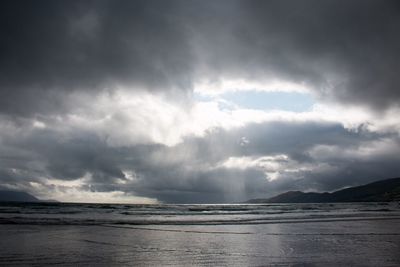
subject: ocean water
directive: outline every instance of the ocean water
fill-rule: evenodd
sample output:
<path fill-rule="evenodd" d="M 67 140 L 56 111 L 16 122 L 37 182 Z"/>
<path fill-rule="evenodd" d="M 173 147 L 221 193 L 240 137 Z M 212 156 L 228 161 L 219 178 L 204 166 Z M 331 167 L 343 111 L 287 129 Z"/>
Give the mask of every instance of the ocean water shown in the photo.
<path fill-rule="evenodd" d="M 102 204 L 40 203 L 0 203 L 0 266 L 388 266 L 400 266 L 400 203 L 272 204 L 260 205 L 234 204 L 218 205 L 124 205 Z"/>
<path fill-rule="evenodd" d="M 214 204 L 184 205 L 162 204 L 158 205 L 112 204 L 86 204 L 64 203 L 0 203 L 0 224 L 81 225 L 123 224 L 140 225 L 221 225 L 283 223 L 291 223 L 311 221 L 332 221 L 376 219 L 400 218 L 400 203 L 395 202 L 391 203 L 316 203 L 294 204 Z"/>

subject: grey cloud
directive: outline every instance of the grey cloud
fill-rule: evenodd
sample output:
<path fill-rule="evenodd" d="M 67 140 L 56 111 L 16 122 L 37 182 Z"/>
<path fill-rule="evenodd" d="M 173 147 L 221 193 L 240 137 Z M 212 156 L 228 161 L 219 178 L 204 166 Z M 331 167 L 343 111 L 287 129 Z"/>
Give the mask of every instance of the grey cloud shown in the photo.
<path fill-rule="evenodd" d="M 89 171 L 92 175 L 94 180 L 104 182 L 112 182 L 116 178 L 124 179 L 125 177 L 118 166 L 118 152 L 111 150 L 96 136 L 83 134 L 83 136 L 69 137 L 69 139 L 64 141 L 58 139 L 55 135 L 41 133 L 41 136 L 32 136 L 31 147 L 26 143 L 26 148 L 31 148 L 37 152 L 39 157 L 41 157 L 45 160 L 50 177 L 55 177 L 59 179 L 72 180 L 82 177 Z"/>
<path fill-rule="evenodd" d="M 43 178 L 54 178 L 62 180 L 74 180 L 82 177 L 87 173 L 91 173 L 93 180 L 112 183 L 116 179 L 124 179 L 125 177 L 119 168 L 118 161 L 121 157 L 118 151 L 113 150 L 108 147 L 105 142 L 92 133 L 82 132 L 62 136 L 58 132 L 44 129 L 40 130 L 35 129 L 23 128 L 28 133 L 15 133 L 15 136 L 10 136 L 4 139 L 0 147 L 1 157 L 4 163 L 0 165 L 6 169 L 17 169 L 26 172 L 22 179 Z M 9 155 L 10 151 L 24 151 L 16 154 L 10 158 Z M 8 152 L 4 147 L 9 147 Z"/>
<path fill-rule="evenodd" d="M 23 115 L 34 113 L 45 113 L 58 111 L 63 104 L 63 98 L 73 90 L 110 90 L 119 85 L 133 85 L 146 88 L 168 90 L 172 87 L 179 88 L 187 85 L 191 59 L 179 19 L 175 15 L 175 2 L 143 1 L 44 1 L 34 2 L 25 1 L 5 1 L 1 3 L 0 86 L 1 111 Z"/>
<path fill-rule="evenodd" d="M 385 178 L 391 178 L 398 177 L 399 171 L 399 161 L 395 156 L 400 152 L 399 150 L 394 154 L 387 154 L 391 158 L 377 156 L 368 159 L 358 158 L 353 158 L 352 160 L 342 161 L 333 161 L 329 163 L 336 168 L 320 172 L 304 171 L 297 173 L 297 177 L 293 177 L 291 186 L 289 188 L 287 183 L 283 183 L 280 192 L 290 189 L 309 191 L 334 191 L 345 187 L 356 186 L 376 181 Z M 301 179 L 297 179 L 300 177 L 304 177 Z"/>
<path fill-rule="evenodd" d="M 264 175 L 260 170 L 250 169 L 246 170 L 226 168 L 220 168 L 209 170 L 205 169 L 189 170 L 185 169 L 185 166 L 171 166 L 158 168 L 154 165 L 150 171 L 142 173 L 142 178 L 137 183 L 133 184 L 132 189 L 135 194 L 139 194 L 144 196 L 153 197 L 166 202 L 183 203 L 209 203 L 238 202 L 259 191 L 266 187 L 267 185 Z M 186 161 L 180 164 L 186 164 Z"/>
<path fill-rule="evenodd" d="M 382 109 L 399 104 L 398 76 L 400 39 L 397 34 L 400 25 L 399 6 L 397 1 L 322 1 L 310 0 L 298 2 L 288 1 L 62 1 L 42 1 L 37 2 L 21 1 L 2 1 L 0 18 L 0 112 L 23 115 L 42 114 L 61 112 L 73 108 L 65 103 L 71 91 L 93 91 L 110 90 L 119 85 L 131 86 L 151 90 L 172 91 L 174 95 L 189 94 L 194 82 L 202 78 L 218 79 L 222 77 L 257 79 L 275 78 L 306 83 L 324 99 L 335 99 L 344 103 L 355 103 Z"/>
<path fill-rule="evenodd" d="M 357 148 L 361 142 L 374 140 L 386 135 L 369 132 L 366 130 L 350 131 L 344 128 L 342 124 L 338 123 L 316 122 L 282 122 L 276 121 L 265 123 L 253 123 L 249 124 L 244 127 L 232 130 L 217 129 L 203 138 L 187 138 L 183 144 L 178 144 L 172 151 L 171 155 L 179 155 L 184 151 L 189 151 L 193 160 L 198 159 L 207 159 L 211 161 L 220 161 L 225 159 L 230 156 L 255 156 L 287 154 L 296 159 L 306 161 L 309 157 L 306 152 L 314 146 L 319 144 L 330 145 L 340 144 L 341 146 Z M 249 142 L 245 145 L 240 142 L 244 136 Z"/>
<path fill-rule="evenodd" d="M 138 196 L 152 197 L 167 202 L 187 203 L 192 202 L 235 202 L 255 197 L 263 197 L 287 190 L 299 189 L 308 190 L 332 190 L 346 186 L 368 182 L 376 179 L 394 176 L 400 171 L 398 157 L 394 156 L 398 151 L 389 151 L 379 155 L 356 155 L 352 157 L 343 157 L 345 151 L 357 151 L 383 139 L 399 143 L 398 136 L 372 133 L 366 130 L 348 131 L 339 124 L 333 123 L 304 122 L 300 123 L 269 122 L 249 125 L 232 131 L 215 130 L 202 137 L 185 138 L 184 142 L 171 147 L 159 144 L 146 144 L 127 147 L 112 147 L 92 133 L 81 131 L 64 137 L 55 131 L 43 129 L 26 130 L 21 137 L 20 133 L 3 138 L 0 151 L 6 146 L 15 151 L 21 150 L 25 153 L 16 154 L 17 158 L 24 155 L 23 164 L 2 163 L 0 169 L 3 174 L 1 183 L 29 189 L 33 193 L 35 188 L 29 188 L 29 182 L 41 182 L 45 179 L 54 178 L 67 181 L 77 179 L 89 173 L 91 178 L 82 185 L 82 189 L 105 192 L 112 191 L 121 191 Z M 261 168 L 254 166 L 243 168 L 239 166 L 223 166 L 222 163 L 232 157 L 251 157 L 273 156 L 283 154 L 288 156 L 288 160 L 280 160 L 279 179 L 269 181 Z M 334 153 L 327 151 L 325 156 L 311 153 L 312 149 L 321 145 L 338 148 Z M 315 168 L 311 171 L 299 169 L 295 172 L 286 171 L 290 164 L 297 166 L 309 165 Z M 244 135 L 250 142 L 245 146 L 239 142 Z M 126 172 L 132 172 L 135 177 L 132 181 Z M 1 154 L 2 159 L 8 156 Z M 329 168 L 318 167 L 327 165 Z M 13 173 L 12 169 L 19 170 Z"/>
<path fill-rule="evenodd" d="M 166 202 L 220 202 L 239 201 L 253 197 L 263 197 L 287 190 L 301 189 L 306 190 L 332 190 L 346 186 L 369 182 L 384 177 L 393 177 L 399 172 L 399 162 L 392 152 L 388 152 L 384 155 L 362 155 L 341 159 L 340 153 L 347 151 L 356 151 L 367 147 L 373 143 L 382 139 L 397 140 L 395 135 L 377 134 L 360 129 L 359 132 L 346 130 L 342 125 L 335 123 L 327 123 L 307 122 L 295 124 L 291 123 L 276 122 L 272 123 L 251 124 L 239 129 L 230 131 L 218 130 L 211 132 L 203 138 L 187 138 L 184 142 L 173 147 L 167 147 L 159 145 L 147 145 L 126 150 L 127 159 L 126 164 L 132 167 L 138 174 L 138 181 L 126 187 L 136 194 L 154 197 Z M 252 167 L 241 169 L 234 167 L 215 167 L 217 163 L 222 163 L 231 157 L 252 157 L 273 156 L 286 153 L 290 160 L 301 166 L 305 163 L 315 167 L 314 171 L 299 170 L 293 173 L 285 171 L 285 164 L 282 168 L 280 178 L 269 182 L 266 176 L 260 168 Z M 313 148 L 320 145 L 338 147 L 337 154 L 328 154 L 328 158 L 318 158 L 309 153 Z M 240 145 L 241 136 L 245 136 L 250 140 L 246 147 Z M 320 170 L 318 166 L 324 163 L 331 168 Z"/>
<path fill-rule="evenodd" d="M 185 155 L 183 159 L 172 165 L 161 167 L 157 161 L 151 161 L 151 165 L 141 171 L 143 178 L 137 186 L 147 190 L 136 192 L 145 195 L 149 193 L 153 196 L 157 195 L 164 200 L 177 202 L 182 201 L 181 195 L 198 194 L 197 190 L 207 187 L 202 196 L 210 195 L 215 189 L 219 192 L 212 199 L 219 195 L 219 201 L 240 201 L 239 198 L 263 197 L 272 195 L 289 190 L 304 190 L 329 191 L 344 187 L 367 183 L 385 177 L 395 177 L 399 171 L 399 161 L 395 155 L 398 151 L 394 153 L 389 151 L 384 154 L 359 155 L 349 158 L 341 158 L 346 151 L 355 151 L 366 148 L 375 142 L 386 138 L 398 144 L 399 140 L 395 135 L 378 134 L 359 129 L 359 132 L 346 130 L 342 125 L 335 123 L 322 123 L 310 122 L 295 124 L 291 123 L 275 122 L 277 123 L 251 124 L 237 130 L 229 131 L 218 130 L 202 138 L 189 138 L 183 143 L 171 148 L 164 148 L 155 152 L 163 154 L 159 158 L 180 158 L 181 153 Z M 266 176 L 259 167 L 249 167 L 244 170 L 236 169 L 235 167 L 210 170 L 206 168 L 190 169 L 191 166 L 207 166 L 214 163 L 223 162 L 230 157 L 250 157 L 275 156 L 274 155 L 285 154 L 300 167 L 305 164 L 315 167 L 312 171 L 300 169 L 294 172 L 286 171 L 287 166 L 285 160 L 280 161 L 284 164 L 280 170 L 280 178 L 269 182 Z M 315 147 L 320 145 L 337 147 L 333 154 L 328 152 L 328 158 L 321 158 L 311 155 L 310 151 Z M 244 147 L 239 143 L 242 136 L 246 136 L 250 142 Z M 225 189 L 230 187 L 237 189 L 228 193 Z M 324 163 L 328 168 L 318 167 Z M 198 181 L 202 186 L 197 185 Z"/>
<path fill-rule="evenodd" d="M 251 197 L 262 196 L 290 189 L 304 189 L 331 190 L 344 186 L 395 176 L 400 171 L 397 157 L 390 151 L 374 156 L 359 155 L 343 160 L 330 156 L 325 159 L 312 157 L 310 150 L 319 145 L 335 146 L 339 154 L 347 149 L 357 150 L 385 138 L 398 141 L 397 135 L 372 133 L 364 129 L 349 131 L 337 123 L 304 122 L 300 123 L 279 122 L 252 124 L 233 130 L 216 129 L 207 133 L 204 137 L 186 137 L 182 143 L 172 147 L 156 144 L 135 145 L 123 147 L 112 147 L 94 131 L 78 129 L 62 132 L 51 128 L 53 121 L 58 115 L 75 111 L 86 103 L 70 96 L 74 93 L 85 93 L 90 96 L 107 91 L 111 92 L 120 85 L 136 90 L 169 93 L 175 97 L 190 95 L 193 84 L 200 79 L 245 78 L 252 80 L 280 79 L 304 83 L 314 90 L 321 99 L 368 106 L 376 110 L 384 110 L 400 103 L 398 71 L 400 39 L 398 31 L 400 25 L 399 4 L 395 1 L 272 1 L 48 1 L 32 2 L 16 0 L 0 2 L 0 113 L 16 124 L 15 128 L 2 125 L 0 137 L 0 184 L 30 188 L 29 182 L 41 183 L 44 179 L 54 178 L 70 181 L 89 173 L 91 178 L 84 187 L 101 191 L 119 190 L 138 195 L 156 197 L 162 201 L 183 202 L 206 202 L 237 201 Z M 231 157 L 257 157 L 285 154 L 293 164 L 309 164 L 317 167 L 315 171 L 300 170 L 294 174 L 283 170 L 279 179 L 269 182 L 260 168 L 250 167 L 244 169 L 215 166 Z M 26 117 L 41 118 L 50 128 L 31 130 Z M 132 181 L 124 174 L 127 169 L 133 171 L 138 176 Z M 241 143 L 243 137 L 250 141 L 246 144 Z"/>
<path fill-rule="evenodd" d="M 206 22 L 199 34 L 200 39 L 204 41 L 204 47 L 200 47 L 206 59 L 211 67 L 208 74 L 218 76 L 221 72 L 234 77 L 247 77 L 252 80 L 262 76 L 306 83 L 315 90 L 320 97 L 345 103 L 366 105 L 378 109 L 384 109 L 392 105 L 397 106 L 399 102 L 398 78 L 397 71 L 399 67 L 399 54 L 396 49 L 400 44 L 400 39 L 397 33 L 400 26 L 399 6 L 397 1 L 319 1 L 311 0 L 307 1 L 240 1 L 235 12 L 224 13 Z M 201 12 L 197 17 L 200 22 L 203 18 Z M 216 27 L 217 23 L 224 26 Z"/>

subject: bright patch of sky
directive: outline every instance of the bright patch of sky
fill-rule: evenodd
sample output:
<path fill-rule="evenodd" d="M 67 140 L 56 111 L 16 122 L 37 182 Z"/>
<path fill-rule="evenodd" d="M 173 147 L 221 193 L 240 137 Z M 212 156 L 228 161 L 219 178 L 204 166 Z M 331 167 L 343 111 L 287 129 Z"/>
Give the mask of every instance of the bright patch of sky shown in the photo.
<path fill-rule="evenodd" d="M 208 96 L 197 94 L 195 94 L 195 98 L 200 101 L 209 101 L 214 99 L 223 100 L 233 104 L 241 108 L 264 110 L 280 110 L 296 112 L 301 112 L 310 111 L 315 103 L 314 99 L 310 94 L 301 92 L 282 92 L 260 91 L 230 91 L 217 96 Z"/>

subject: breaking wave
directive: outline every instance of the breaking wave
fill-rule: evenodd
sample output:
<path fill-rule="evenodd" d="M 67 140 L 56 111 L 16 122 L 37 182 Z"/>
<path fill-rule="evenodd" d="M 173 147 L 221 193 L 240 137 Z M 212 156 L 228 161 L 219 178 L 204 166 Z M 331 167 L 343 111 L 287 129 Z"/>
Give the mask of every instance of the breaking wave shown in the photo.
<path fill-rule="evenodd" d="M 323 222 L 338 221 L 400 219 L 400 203 L 335 203 L 279 204 L 234 204 L 212 205 L 175 205 L 169 204 L 161 205 L 89 204 L 63 203 L 0 203 L 0 224 L 25 224 L 48 225 L 155 225 L 220 225 L 253 224 L 288 223 Z"/>

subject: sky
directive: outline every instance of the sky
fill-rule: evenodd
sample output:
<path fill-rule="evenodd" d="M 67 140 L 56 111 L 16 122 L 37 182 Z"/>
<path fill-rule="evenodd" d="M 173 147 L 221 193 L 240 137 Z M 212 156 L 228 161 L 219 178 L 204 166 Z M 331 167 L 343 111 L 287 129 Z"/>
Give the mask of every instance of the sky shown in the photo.
<path fill-rule="evenodd" d="M 0 2 L 0 189 L 26 191 L 40 198 L 73 202 L 145 203 L 217 203 L 238 202 L 253 198 L 266 198 L 289 190 L 316 191 L 330 191 L 383 179 L 400 176 L 400 34 L 400 5 L 398 1 L 352 0 L 347 1 L 315 0 L 290 1 L 286 0 L 222 0 L 218 1 L 174 0 L 161 1 L 107 0 L 90 1 L 44 0 L 36 1 L 6 0 Z"/>

